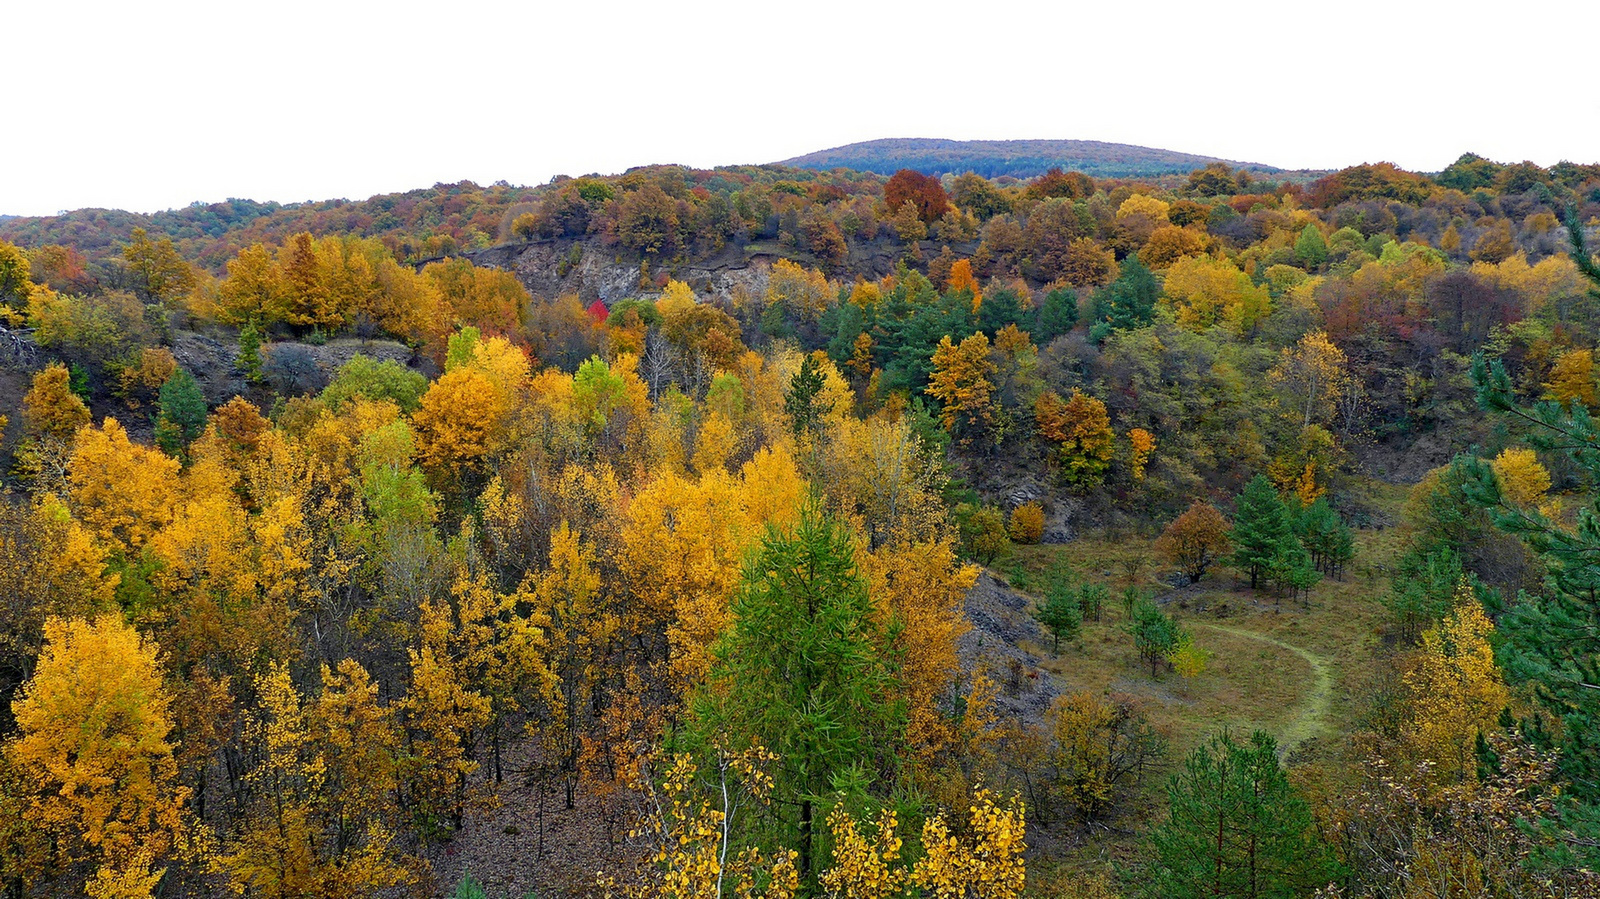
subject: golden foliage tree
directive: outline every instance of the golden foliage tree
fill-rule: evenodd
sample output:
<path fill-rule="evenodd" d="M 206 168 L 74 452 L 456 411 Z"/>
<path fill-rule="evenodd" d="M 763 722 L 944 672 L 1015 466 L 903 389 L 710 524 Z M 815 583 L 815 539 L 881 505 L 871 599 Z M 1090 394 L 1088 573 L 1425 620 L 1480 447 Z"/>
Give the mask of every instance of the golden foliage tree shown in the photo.
<path fill-rule="evenodd" d="M 675 756 L 658 789 L 653 784 L 648 766 L 642 768 L 637 787 L 646 794 L 648 812 L 633 833 L 649 846 L 646 862 L 626 881 L 604 876 L 600 884 L 605 899 L 794 899 L 801 884 L 792 849 L 766 853 L 754 847 L 738 848 L 734 845 L 740 808 L 756 810 L 770 805 L 773 783 L 765 769 L 776 760 L 767 750 L 757 747 L 736 754 L 718 750 L 709 791 L 703 783 L 700 769 L 688 755 Z"/>
<path fill-rule="evenodd" d="M 1490 639 L 1494 628 L 1471 589 L 1464 584 L 1458 590 L 1456 607 L 1435 628 L 1424 632 L 1419 658 L 1403 680 L 1407 691 L 1406 718 L 1401 730 L 1402 750 L 1415 761 L 1428 761 L 1437 783 L 1455 783 L 1475 777 L 1477 736 L 1491 731 L 1499 714 L 1509 703 L 1509 694 L 1502 680 Z"/>
<path fill-rule="evenodd" d="M 37 439 L 49 439 L 65 444 L 71 441 L 79 429 L 90 422 L 90 413 L 82 400 L 71 391 L 69 369 L 60 363 L 51 363 L 34 375 L 29 390 L 23 399 L 23 425 L 27 434 Z"/>
<path fill-rule="evenodd" d="M 990 344 L 987 336 L 980 332 L 967 336 L 957 346 L 948 335 L 941 339 L 932 356 L 932 367 L 926 392 L 941 403 L 941 420 L 946 430 L 964 440 L 970 441 L 986 434 L 993 417 L 992 397 L 994 386 L 991 379 L 996 371 L 995 363 L 990 358 Z"/>
<path fill-rule="evenodd" d="M 135 552 L 172 519 L 178 495 L 179 462 L 152 448 L 133 443 L 116 419 L 107 418 L 100 428 L 87 427 L 80 431 L 67 473 L 71 505 L 75 515 L 103 547 Z"/>
<path fill-rule="evenodd" d="M 1560 355 L 1551 369 L 1548 381 L 1544 384 L 1548 398 L 1573 408 L 1581 406 L 1593 410 L 1600 406 L 1600 390 L 1597 390 L 1596 373 L 1593 351 L 1588 349 L 1572 349 Z"/>
<path fill-rule="evenodd" d="M 1294 346 L 1283 350 L 1279 362 L 1269 371 L 1268 378 L 1281 391 L 1301 420 L 1298 426 L 1305 428 L 1315 423 L 1330 427 L 1340 399 L 1349 387 L 1345 353 L 1329 340 L 1325 332 L 1318 330 L 1304 335 Z"/>
<path fill-rule="evenodd" d="M 34 674 L 13 707 L 21 734 L 10 750 L 19 764 L 32 778 L 38 791 L 32 807 L 38 824 L 50 831 L 75 860 L 91 861 L 96 873 L 85 889 L 91 896 L 147 896 L 162 872 L 151 868 L 170 854 L 186 830 L 183 809 L 189 790 L 179 784 L 172 745 L 167 740 L 173 724 L 156 648 L 113 614 L 94 619 L 52 619 L 45 624 L 46 644 Z"/>
<path fill-rule="evenodd" d="M 819 878 L 828 899 L 888 899 L 905 895 L 908 887 L 926 899 L 1020 899 L 1027 883 L 1023 857 L 1026 835 L 1025 810 L 1018 798 L 999 803 L 989 790 L 978 790 L 971 803 L 965 827 L 953 827 L 943 811 L 925 821 L 921 837 L 922 856 L 909 866 L 901 860 L 903 841 L 897 834 L 897 816 L 891 811 L 881 812 L 870 835 L 863 835 L 860 823 L 840 805 L 831 813 L 828 822 L 835 841 L 834 863 Z"/>
<path fill-rule="evenodd" d="M 958 640 L 971 627 L 963 611 L 964 596 L 978 578 L 978 567 L 959 562 L 949 539 L 922 543 L 896 542 L 869 553 L 857 553 L 877 611 L 902 625 L 894 640 L 907 707 L 907 739 L 913 756 L 925 765 L 954 748 L 957 724 L 942 711 L 941 704 L 961 674 L 956 649 Z"/>
<path fill-rule="evenodd" d="M 308 703 L 292 683 L 286 665 L 274 662 L 255 684 L 260 707 L 248 730 L 258 763 L 247 776 L 253 800 L 233 832 L 227 835 L 212 867 L 225 877 L 228 890 L 238 896 L 296 897 L 337 895 L 366 897 L 412 882 L 415 873 L 396 848 L 391 800 L 395 740 L 386 710 L 376 703 L 375 689 L 359 666 L 347 661 L 325 675 L 323 697 Z M 350 757 L 334 757 L 335 750 L 349 751 Z"/>
<path fill-rule="evenodd" d="M 1103 481 L 1114 453 L 1114 437 L 1105 403 L 1074 388 L 1071 398 L 1064 402 L 1053 392 L 1042 393 L 1034 403 L 1035 422 L 1039 435 L 1057 445 L 1056 458 L 1062 480 L 1074 489 L 1085 491 L 1099 486 Z"/>
<path fill-rule="evenodd" d="M 1129 443 L 1129 474 L 1135 482 L 1143 480 L 1146 468 L 1156 447 L 1155 437 L 1145 429 L 1136 427 L 1129 430 L 1126 435 Z"/>
<path fill-rule="evenodd" d="M 1492 460 L 1491 466 L 1503 497 L 1508 501 L 1517 505 L 1530 508 L 1538 506 L 1545 498 L 1552 484 L 1550 473 L 1539 461 L 1536 451 L 1524 448 L 1507 448 Z"/>
<path fill-rule="evenodd" d="M 1247 336 L 1272 309 L 1266 288 L 1255 285 L 1248 276 L 1226 258 L 1207 256 L 1187 256 L 1173 264 L 1167 273 L 1164 289 L 1164 301 L 1174 312 L 1180 325 L 1191 330 L 1202 331 L 1221 325 L 1236 335 Z"/>
<path fill-rule="evenodd" d="M 489 699 L 470 687 L 454 645 L 459 639 L 452 609 L 445 603 L 427 603 L 421 609 L 420 644 L 409 652 L 411 683 L 400 709 L 407 728 L 409 753 L 417 762 L 409 774 L 408 791 L 425 835 L 440 835 L 462 825 L 468 805 L 479 799 L 468 780 L 482 766 L 474 757 L 476 744 L 493 711 Z"/>
<path fill-rule="evenodd" d="M 1043 535 L 1044 523 L 1044 515 L 1042 507 L 1036 502 L 1030 502 L 1019 506 L 1012 511 L 1008 524 L 1008 532 L 1013 542 L 1021 544 L 1037 544 Z"/>

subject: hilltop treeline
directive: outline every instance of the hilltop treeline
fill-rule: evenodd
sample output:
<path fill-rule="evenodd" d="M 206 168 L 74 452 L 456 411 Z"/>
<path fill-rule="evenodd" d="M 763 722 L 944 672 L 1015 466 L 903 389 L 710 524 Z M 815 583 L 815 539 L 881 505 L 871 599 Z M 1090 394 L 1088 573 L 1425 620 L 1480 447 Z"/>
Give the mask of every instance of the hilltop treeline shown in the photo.
<path fill-rule="evenodd" d="M 820 171 L 841 168 L 873 172 L 886 176 L 904 168 L 931 175 L 956 174 L 971 172 L 988 177 L 1034 178 L 1054 169 L 1074 170 L 1099 178 L 1182 176 L 1213 163 L 1239 164 L 1213 158 L 1139 146 L 1092 141 L 1050 140 L 962 141 L 940 139 L 884 139 L 857 143 L 792 158 L 781 163 Z M 1270 166 L 1249 165 L 1256 172 L 1282 172 Z"/>

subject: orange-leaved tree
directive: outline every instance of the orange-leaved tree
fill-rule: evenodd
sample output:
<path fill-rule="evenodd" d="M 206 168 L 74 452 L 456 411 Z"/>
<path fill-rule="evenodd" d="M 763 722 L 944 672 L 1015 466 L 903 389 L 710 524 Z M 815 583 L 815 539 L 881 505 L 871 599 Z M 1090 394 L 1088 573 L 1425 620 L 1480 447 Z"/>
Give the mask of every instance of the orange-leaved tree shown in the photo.
<path fill-rule="evenodd" d="M 1229 524 L 1213 505 L 1196 499 L 1187 510 L 1171 522 L 1156 541 L 1155 548 L 1192 581 L 1200 580 L 1212 564 L 1225 556 L 1230 549 Z"/>

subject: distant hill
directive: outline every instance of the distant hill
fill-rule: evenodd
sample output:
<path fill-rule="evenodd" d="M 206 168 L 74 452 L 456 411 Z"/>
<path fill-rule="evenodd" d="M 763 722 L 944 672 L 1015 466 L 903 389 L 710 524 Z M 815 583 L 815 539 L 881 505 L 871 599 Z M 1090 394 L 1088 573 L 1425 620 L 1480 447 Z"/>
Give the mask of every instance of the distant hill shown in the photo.
<path fill-rule="evenodd" d="M 507 210 L 535 198 L 535 189 L 500 185 L 485 187 L 465 181 L 355 201 L 341 199 L 285 204 L 238 199 L 147 214 L 107 209 L 80 209 L 54 216 L 30 217 L 0 216 L 0 239 L 30 248 L 53 243 L 71 245 L 91 260 L 116 257 L 135 228 L 143 228 L 152 234 L 171 237 L 182 255 L 216 272 L 242 248 L 258 241 L 276 245 L 300 230 L 316 235 L 345 234 L 383 239 L 404 259 L 431 258 L 465 248 L 489 245 L 500 238 Z"/>
<path fill-rule="evenodd" d="M 1035 177 L 1055 167 L 1104 178 L 1139 177 L 1184 174 L 1218 161 L 1264 173 L 1282 173 L 1281 168 L 1139 146 L 1084 140 L 984 140 L 966 141 L 915 138 L 873 140 L 820 151 L 785 160 L 778 164 L 820 170 L 842 167 L 888 175 L 907 167 L 931 175 L 972 171 L 991 178 L 1007 175 L 1022 178 Z"/>

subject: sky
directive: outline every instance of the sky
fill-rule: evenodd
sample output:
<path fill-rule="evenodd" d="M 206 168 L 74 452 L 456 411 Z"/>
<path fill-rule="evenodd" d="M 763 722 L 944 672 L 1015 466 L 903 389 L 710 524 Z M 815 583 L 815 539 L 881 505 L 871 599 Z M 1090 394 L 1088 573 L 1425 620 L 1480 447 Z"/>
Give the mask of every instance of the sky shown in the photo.
<path fill-rule="evenodd" d="M 285 202 L 371 195 L 464 180 L 537 185 L 559 174 L 611 173 L 654 162 L 702 166 L 767 162 L 876 137 L 1083 139 L 1127 143 L 1292 168 L 1333 168 L 1382 159 L 1419 171 L 1438 171 L 1466 150 L 1503 161 L 1600 161 L 1600 76 L 1585 49 L 1600 29 L 1600 3 L 1584 0 L 1328 2 L 1076 2 L 891 3 L 827 0 L 783 4 L 736 2 L 372 2 L 285 0 L 273 3 L 10 0 L 3 12 L 2 85 L 12 130 L 0 144 L 0 214 L 46 215 L 87 206 L 153 211 L 234 197 Z"/>

